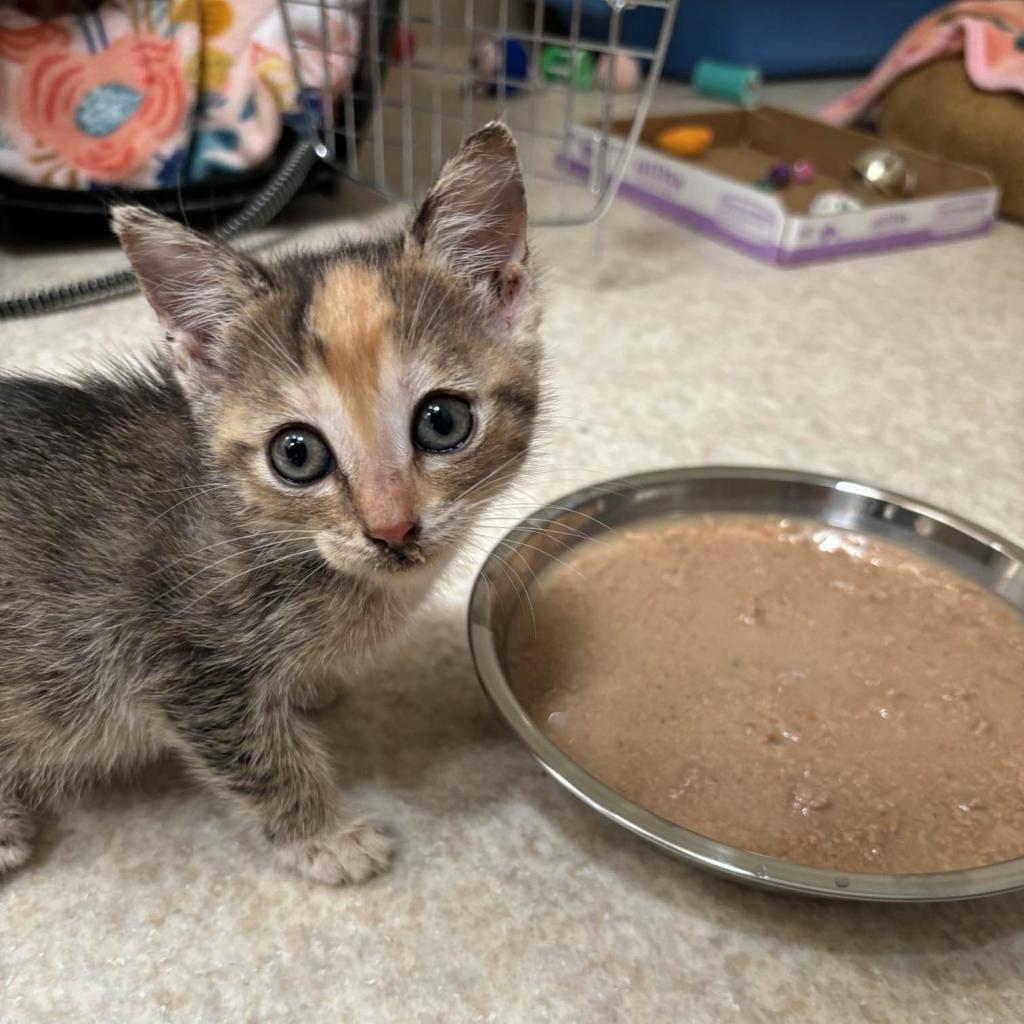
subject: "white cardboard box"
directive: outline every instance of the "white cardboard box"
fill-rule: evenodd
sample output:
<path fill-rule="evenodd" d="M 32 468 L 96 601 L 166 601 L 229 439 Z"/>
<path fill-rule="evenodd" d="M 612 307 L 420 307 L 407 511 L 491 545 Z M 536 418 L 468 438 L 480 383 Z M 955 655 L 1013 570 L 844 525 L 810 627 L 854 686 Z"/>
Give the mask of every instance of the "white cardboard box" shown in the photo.
<path fill-rule="evenodd" d="M 996 216 L 1000 192 L 986 173 L 885 143 L 904 155 L 918 179 L 919 194 L 906 200 L 882 202 L 859 211 L 816 217 L 790 208 L 785 193 L 761 191 L 752 184 L 701 161 L 676 158 L 651 144 L 662 129 L 679 124 L 712 124 L 718 137 L 727 136 L 736 146 L 737 163 L 810 158 L 820 170 L 817 192 L 829 185 L 839 188 L 854 153 L 880 143 L 874 138 L 770 107 L 749 111 L 733 111 L 695 116 L 649 119 L 622 181 L 622 195 L 763 260 L 789 266 L 978 235 L 989 230 Z M 558 159 L 563 168 L 579 176 L 589 177 L 599 138 L 592 127 L 574 125 L 567 150 Z M 614 126 L 605 166 L 612 168 L 621 152 L 628 122 Z M 749 157 L 744 157 L 738 146 L 748 142 Z"/>

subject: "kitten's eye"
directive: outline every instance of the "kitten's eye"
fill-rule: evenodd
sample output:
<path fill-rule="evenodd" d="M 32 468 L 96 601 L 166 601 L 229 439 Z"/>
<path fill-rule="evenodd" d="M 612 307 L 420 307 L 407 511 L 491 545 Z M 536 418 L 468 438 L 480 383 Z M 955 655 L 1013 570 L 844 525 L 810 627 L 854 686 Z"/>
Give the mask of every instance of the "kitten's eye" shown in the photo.
<path fill-rule="evenodd" d="M 326 443 L 316 431 L 307 426 L 293 426 L 280 431 L 269 444 L 269 455 L 272 466 L 279 475 L 288 482 L 302 485 L 312 483 L 324 477 L 332 468 L 333 456 Z"/>
<path fill-rule="evenodd" d="M 462 446 L 469 437 L 473 427 L 473 416 L 470 404 L 465 400 L 456 396 L 443 394 L 433 394 L 422 401 L 413 419 L 413 440 L 416 447 L 423 451 L 436 453 L 452 451 Z"/>

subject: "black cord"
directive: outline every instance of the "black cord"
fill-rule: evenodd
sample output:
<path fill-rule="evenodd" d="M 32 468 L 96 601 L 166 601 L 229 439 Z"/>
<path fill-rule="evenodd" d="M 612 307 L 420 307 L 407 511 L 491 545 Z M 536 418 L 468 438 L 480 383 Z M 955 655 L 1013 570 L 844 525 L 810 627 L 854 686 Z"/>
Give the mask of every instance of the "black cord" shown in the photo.
<path fill-rule="evenodd" d="M 131 269 L 0 298 L 0 320 L 32 316 L 88 304 L 117 296 L 130 294 L 137 290 L 138 283 Z M 272 221 L 296 194 L 316 162 L 317 155 L 311 143 L 299 142 L 290 152 L 274 176 L 261 191 L 230 219 L 211 233 L 219 241 L 229 240 L 247 229 L 265 226 Z"/>

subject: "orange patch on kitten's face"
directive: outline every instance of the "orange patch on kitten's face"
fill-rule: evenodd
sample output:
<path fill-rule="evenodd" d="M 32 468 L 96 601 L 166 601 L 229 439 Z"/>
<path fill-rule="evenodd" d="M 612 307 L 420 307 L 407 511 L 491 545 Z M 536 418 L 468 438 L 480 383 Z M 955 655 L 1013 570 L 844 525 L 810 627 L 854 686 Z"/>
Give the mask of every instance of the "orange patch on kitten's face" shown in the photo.
<path fill-rule="evenodd" d="M 211 446 L 216 455 L 226 459 L 234 446 L 241 444 L 251 444 L 254 438 L 258 438 L 259 434 L 254 425 L 251 406 L 238 396 L 228 396 L 222 404 L 211 438 Z"/>
<path fill-rule="evenodd" d="M 393 354 L 396 348 L 397 310 L 383 288 L 379 277 L 363 266 L 345 264 L 328 272 L 312 300 L 312 324 L 322 343 L 326 370 L 356 428 L 365 440 L 372 438 L 377 414 L 376 404 L 382 367 Z"/>

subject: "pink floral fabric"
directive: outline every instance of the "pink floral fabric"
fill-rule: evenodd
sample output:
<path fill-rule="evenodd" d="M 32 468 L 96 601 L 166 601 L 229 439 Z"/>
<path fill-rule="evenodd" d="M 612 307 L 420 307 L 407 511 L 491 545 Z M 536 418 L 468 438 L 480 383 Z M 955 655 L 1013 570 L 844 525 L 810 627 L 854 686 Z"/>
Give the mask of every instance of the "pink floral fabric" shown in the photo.
<path fill-rule="evenodd" d="M 299 75 L 293 68 L 280 11 L 275 0 L 114 0 L 89 14 L 42 18 L 27 12 L 30 5 L 0 8 L 0 173 L 23 183 L 76 190 L 114 184 L 140 190 L 187 184 L 258 165 L 273 151 L 287 122 L 304 130 L 307 110 L 318 116 L 325 69 L 320 53 L 320 11 L 315 5 L 289 4 L 288 13 L 300 47 Z M 353 10 L 331 10 L 328 25 L 332 53 L 326 71 L 330 95 L 337 96 L 351 86 L 359 44 L 359 23 Z"/>
<path fill-rule="evenodd" d="M 943 7 L 915 23 L 901 38 L 865 81 L 820 111 L 818 116 L 831 124 L 848 124 L 862 117 L 891 82 L 911 69 L 942 56 L 962 54 L 968 75 L 973 83 L 982 90 L 1024 92 L 1024 4 L 1018 0 L 992 0 L 988 2 L 972 2 L 968 0 Z"/>

